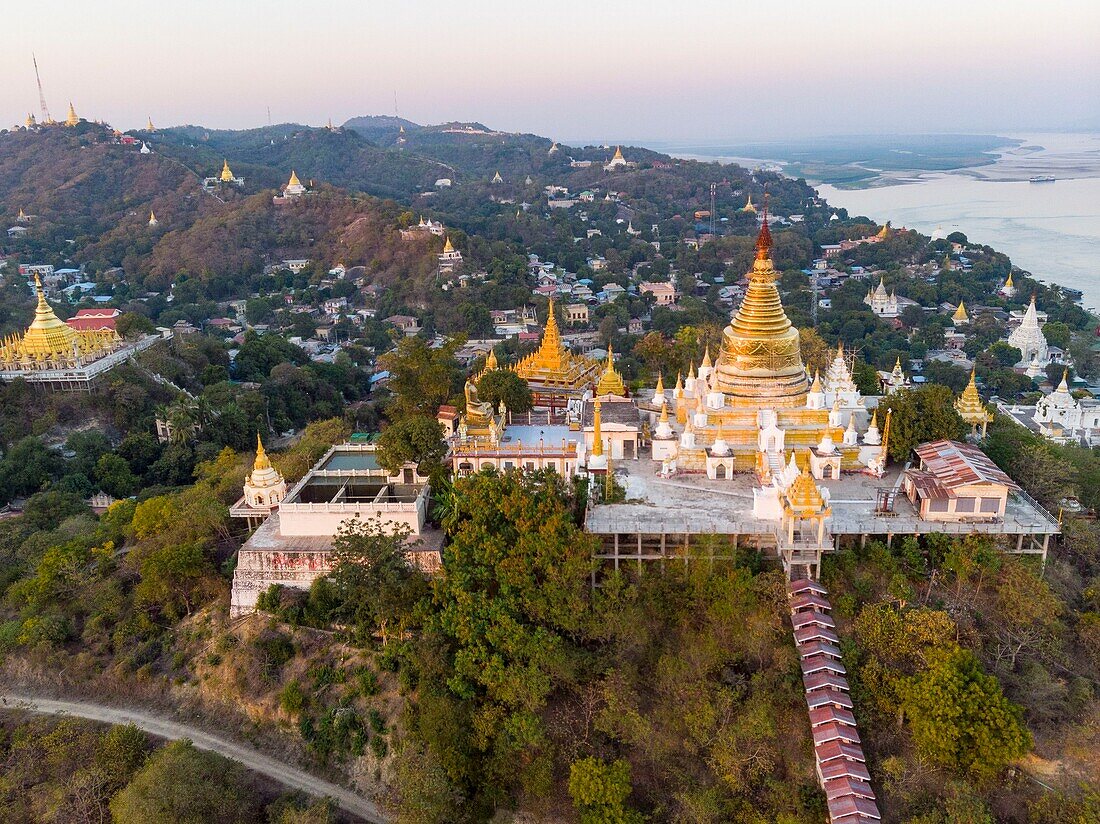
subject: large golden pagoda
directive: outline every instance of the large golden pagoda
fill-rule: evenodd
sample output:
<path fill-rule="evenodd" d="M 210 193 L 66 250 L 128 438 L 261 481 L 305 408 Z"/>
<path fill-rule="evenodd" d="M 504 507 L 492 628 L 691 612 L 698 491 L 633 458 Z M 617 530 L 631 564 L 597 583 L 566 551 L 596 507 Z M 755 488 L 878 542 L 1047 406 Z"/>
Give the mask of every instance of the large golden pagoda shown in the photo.
<path fill-rule="evenodd" d="M 586 357 L 574 355 L 566 349 L 562 341 L 554 312 L 553 300 L 549 302 L 548 316 L 544 334 L 538 350 L 522 358 L 512 369 L 516 374 L 527 381 L 532 391 L 537 394 L 580 394 L 594 382 L 600 367 L 599 363 Z"/>
<path fill-rule="evenodd" d="M 76 367 L 104 356 L 118 348 L 120 341 L 118 335 L 112 330 L 83 331 L 75 330 L 58 318 L 46 299 L 40 279 L 36 274 L 35 284 L 38 297 L 34 320 L 23 335 L 12 335 L 0 342 L 0 369 L 23 371 Z"/>
<path fill-rule="evenodd" d="M 785 314 L 776 284 L 778 275 L 770 258 L 772 242 L 765 206 L 764 218 L 756 244 L 756 258 L 749 276 L 749 285 L 743 301 L 730 325 L 724 330 L 722 346 L 715 368 L 714 389 L 725 393 L 733 406 L 753 406 L 773 408 L 804 408 L 809 387 L 806 371 L 801 358 L 798 331 L 794 328 Z"/>

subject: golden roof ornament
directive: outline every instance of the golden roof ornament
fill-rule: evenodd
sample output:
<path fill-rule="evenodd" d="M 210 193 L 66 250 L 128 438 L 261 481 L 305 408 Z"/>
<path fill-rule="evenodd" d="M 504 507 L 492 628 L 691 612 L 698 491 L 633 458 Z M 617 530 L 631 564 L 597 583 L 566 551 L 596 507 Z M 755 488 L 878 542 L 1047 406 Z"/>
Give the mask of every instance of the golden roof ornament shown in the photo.
<path fill-rule="evenodd" d="M 991 421 L 993 417 L 986 408 L 976 388 L 975 371 L 972 370 L 969 383 L 955 403 L 954 406 L 960 417 L 974 429 L 980 426 L 984 430 L 986 424 Z"/>
<path fill-rule="evenodd" d="M 620 373 L 614 367 L 614 359 L 612 346 L 609 341 L 604 371 L 599 380 L 595 392 L 597 397 L 609 395 L 625 396 L 626 392 L 624 383 Z"/>
<path fill-rule="evenodd" d="M 712 368 L 713 364 L 710 353 L 709 348 L 709 343 L 707 343 L 703 360 L 701 363 L 701 368 Z"/>
<path fill-rule="evenodd" d="M 227 159 L 223 159 L 223 168 L 220 174 L 220 181 L 229 183 L 234 181 L 234 176 L 228 164 Z"/>

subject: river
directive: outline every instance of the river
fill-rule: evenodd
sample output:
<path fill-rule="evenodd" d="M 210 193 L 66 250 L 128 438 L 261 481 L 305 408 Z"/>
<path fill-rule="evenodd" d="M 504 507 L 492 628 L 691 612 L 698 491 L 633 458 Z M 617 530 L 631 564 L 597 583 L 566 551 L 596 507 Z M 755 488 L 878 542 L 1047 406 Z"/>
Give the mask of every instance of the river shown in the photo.
<path fill-rule="evenodd" d="M 868 188 L 842 188 L 821 184 L 817 189 L 830 203 L 847 209 L 851 215 L 863 215 L 930 234 L 938 227 L 947 232 L 960 231 L 972 242 L 983 243 L 1009 255 L 1014 264 L 1032 273 L 1036 278 L 1082 290 L 1084 307 L 1100 307 L 1100 134 L 1007 134 L 1023 143 L 1000 150 L 994 164 L 943 173 L 885 173 Z M 1027 178 L 1037 175 L 1054 175 L 1054 183 L 1028 183 Z"/>

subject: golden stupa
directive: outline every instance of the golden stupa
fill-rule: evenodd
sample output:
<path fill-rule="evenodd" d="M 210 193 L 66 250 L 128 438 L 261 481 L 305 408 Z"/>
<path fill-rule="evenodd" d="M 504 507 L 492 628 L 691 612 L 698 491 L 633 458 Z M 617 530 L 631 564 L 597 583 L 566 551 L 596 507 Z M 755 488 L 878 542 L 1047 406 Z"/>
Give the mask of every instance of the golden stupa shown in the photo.
<path fill-rule="evenodd" d="M 783 494 L 783 508 L 786 513 L 797 518 L 827 518 L 831 513 L 831 509 L 825 502 L 820 490 L 817 485 L 807 466 L 803 466 L 802 470 L 795 480 Z"/>
<path fill-rule="evenodd" d="M 956 324 L 969 322 L 969 317 L 966 310 L 964 301 L 961 298 L 958 306 L 952 316 L 952 321 Z"/>
<path fill-rule="evenodd" d="M 12 335 L 0 342 L 0 368 L 7 370 L 30 370 L 74 367 L 99 358 L 117 349 L 119 344 L 118 334 L 111 330 L 83 331 L 75 330 L 59 319 L 46 299 L 40 279 L 36 274 L 35 281 L 37 300 L 34 320 L 22 336 Z"/>
<path fill-rule="evenodd" d="M 626 396 L 626 389 L 621 375 L 614 367 L 614 359 L 612 346 L 609 342 L 605 368 L 597 384 L 595 392 L 596 397 L 601 397 L 607 395 Z"/>
<path fill-rule="evenodd" d="M 153 133 L 156 131 L 155 127 L 149 115 L 146 127 L 146 131 Z"/>
<path fill-rule="evenodd" d="M 969 383 L 961 395 L 955 402 L 954 407 L 962 419 L 971 426 L 971 430 L 975 433 L 980 429 L 984 437 L 987 424 L 992 421 L 993 417 L 988 411 L 981 399 L 976 387 L 975 378 L 975 373 L 972 369 Z"/>
<path fill-rule="evenodd" d="M 74 127 L 79 124 L 81 120 L 76 113 L 72 101 L 70 104 L 68 114 L 64 124 L 69 127 Z"/>
<path fill-rule="evenodd" d="M 292 170 L 292 173 L 289 179 L 288 183 L 288 187 L 300 187 L 301 185 L 300 181 L 296 175 L 296 171 Z"/>
<path fill-rule="evenodd" d="M 257 433 L 257 449 L 253 469 L 246 482 L 253 487 L 264 488 L 276 486 L 284 481 L 283 477 L 272 465 L 264 447 L 259 433 Z"/>
<path fill-rule="evenodd" d="M 227 158 L 223 162 L 223 168 L 220 174 L 220 181 L 223 182 L 230 183 L 234 181 L 234 176 L 228 165 Z"/>
<path fill-rule="evenodd" d="M 528 382 L 533 392 L 557 392 L 580 393 L 593 383 L 600 367 L 599 363 L 585 357 L 574 355 L 566 349 L 562 341 L 554 312 L 554 304 L 551 299 L 544 334 L 538 350 L 524 357 L 513 367 L 513 371 Z"/>
<path fill-rule="evenodd" d="M 765 205 L 763 221 L 756 244 L 756 258 L 749 276 L 749 285 L 743 301 L 730 325 L 723 331 L 723 342 L 714 373 L 714 389 L 726 394 L 733 406 L 752 405 L 779 409 L 804 407 L 809 387 L 805 368 L 801 358 L 798 331 L 791 324 L 784 311 L 776 284 L 778 275 L 770 258 L 772 242 Z"/>

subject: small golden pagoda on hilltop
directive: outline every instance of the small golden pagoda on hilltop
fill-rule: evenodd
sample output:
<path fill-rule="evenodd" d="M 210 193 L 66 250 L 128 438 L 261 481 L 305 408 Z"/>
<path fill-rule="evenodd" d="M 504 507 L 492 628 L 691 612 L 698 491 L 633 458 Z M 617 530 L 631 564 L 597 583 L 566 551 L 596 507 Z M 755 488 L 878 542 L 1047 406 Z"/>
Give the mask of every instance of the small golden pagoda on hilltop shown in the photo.
<path fill-rule="evenodd" d="M 597 384 L 595 392 L 596 397 L 601 397 L 607 395 L 626 396 L 626 390 L 621 374 L 615 369 L 613 351 L 610 342 L 604 370 Z"/>
<path fill-rule="evenodd" d="M 752 200 L 751 193 L 747 197 L 746 205 L 741 209 L 742 212 L 755 214 L 757 213 L 757 209 Z"/>
<path fill-rule="evenodd" d="M 146 131 L 153 133 L 156 131 L 155 127 L 149 115 L 146 127 Z"/>
<path fill-rule="evenodd" d="M 512 367 L 517 375 L 527 381 L 536 398 L 536 403 L 545 402 L 547 396 L 580 395 L 595 381 L 600 367 L 599 363 L 588 358 L 574 355 L 565 348 L 561 338 L 554 311 L 554 304 L 552 299 L 549 304 L 547 320 L 543 337 L 538 350 L 524 357 Z"/>
<path fill-rule="evenodd" d="M 975 380 L 975 373 L 972 369 L 969 383 L 954 405 L 955 409 L 963 420 L 970 425 L 972 434 L 977 436 L 980 427 L 980 436 L 984 438 L 986 433 L 987 424 L 992 421 L 993 417 L 986 408 L 977 390 Z"/>
<path fill-rule="evenodd" d="M 228 164 L 227 158 L 223 162 L 223 168 L 220 174 L 219 178 L 221 182 L 230 183 L 234 182 L 235 178 Z"/>
<path fill-rule="evenodd" d="M 76 127 L 81 121 L 81 120 L 76 113 L 72 101 L 70 104 L 67 117 L 64 123 L 65 126 L 70 127 Z"/>
<path fill-rule="evenodd" d="M 0 342 L 0 369 L 23 371 L 77 367 L 115 351 L 120 345 L 120 339 L 114 330 L 87 331 L 74 329 L 59 319 L 46 299 L 40 279 L 36 274 L 35 285 L 38 297 L 34 320 L 23 335 L 11 335 Z"/>

